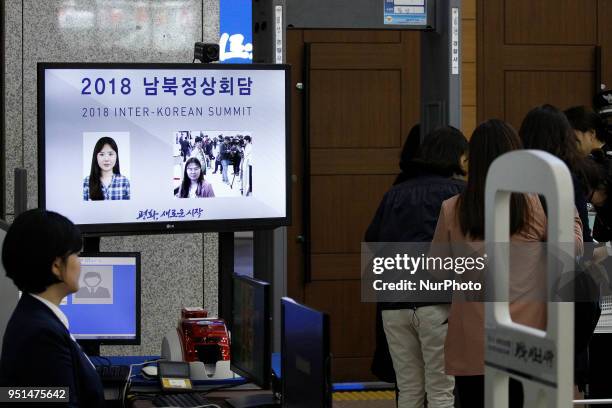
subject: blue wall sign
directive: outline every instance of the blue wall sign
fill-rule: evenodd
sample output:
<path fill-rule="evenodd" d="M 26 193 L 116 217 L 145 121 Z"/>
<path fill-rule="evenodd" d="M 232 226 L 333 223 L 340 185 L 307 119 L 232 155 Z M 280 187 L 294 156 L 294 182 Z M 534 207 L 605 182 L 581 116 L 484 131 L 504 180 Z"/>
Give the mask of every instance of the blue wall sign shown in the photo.
<path fill-rule="evenodd" d="M 223 63 L 251 63 L 253 54 L 252 33 L 252 6 L 250 0 L 220 0 L 220 53 L 219 60 Z"/>

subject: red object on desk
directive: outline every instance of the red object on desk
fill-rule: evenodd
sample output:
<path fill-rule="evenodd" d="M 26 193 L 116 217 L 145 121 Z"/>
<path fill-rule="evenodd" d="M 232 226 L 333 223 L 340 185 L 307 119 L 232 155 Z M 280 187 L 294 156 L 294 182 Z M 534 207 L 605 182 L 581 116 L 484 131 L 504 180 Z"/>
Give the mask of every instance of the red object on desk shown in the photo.
<path fill-rule="evenodd" d="M 218 361 L 223 360 L 225 361 L 230 360 L 230 345 L 228 332 L 224 320 L 216 318 L 208 318 L 208 312 L 201 308 L 183 308 L 177 329 L 183 349 L 184 362 L 200 361 L 206 364 L 214 364 Z"/>

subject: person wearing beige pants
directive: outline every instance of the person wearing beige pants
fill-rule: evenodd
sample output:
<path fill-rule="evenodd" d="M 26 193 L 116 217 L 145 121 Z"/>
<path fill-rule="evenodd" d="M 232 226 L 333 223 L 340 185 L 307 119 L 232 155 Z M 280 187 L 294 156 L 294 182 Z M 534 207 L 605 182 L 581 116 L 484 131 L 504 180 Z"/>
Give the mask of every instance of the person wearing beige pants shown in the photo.
<path fill-rule="evenodd" d="M 452 127 L 439 127 L 428 133 L 416 151 L 411 151 L 414 143 L 406 143 L 403 148 L 400 166 L 402 173 L 392 188 L 386 192 L 365 234 L 365 243 L 427 243 L 431 241 L 435 233 L 441 206 L 444 201 L 461 193 L 465 187 L 465 183 L 461 178 L 467 174 L 468 142 L 460 130 Z M 413 296 L 411 292 L 395 293 L 385 292 L 378 297 L 381 323 L 377 327 L 377 347 L 373 367 L 386 378 L 391 377 L 387 371 L 378 371 L 379 367 L 386 367 L 389 353 L 399 392 L 399 408 L 423 407 L 427 391 L 428 408 L 449 408 L 454 406 L 454 378 L 445 375 L 444 345 L 446 336 L 449 305 L 436 302 L 426 304 L 414 301 L 423 298 Z M 420 279 L 427 279 L 424 272 L 419 274 Z"/>
<path fill-rule="evenodd" d="M 424 408 L 425 392 L 427 397 L 428 408 L 452 408 L 454 404 L 454 377 L 445 374 L 444 346 L 448 324 L 448 315 L 450 304 L 441 304 L 407 309 L 387 310 L 382 311 L 383 324 L 396 376 L 397 387 L 399 391 L 398 408 Z"/>

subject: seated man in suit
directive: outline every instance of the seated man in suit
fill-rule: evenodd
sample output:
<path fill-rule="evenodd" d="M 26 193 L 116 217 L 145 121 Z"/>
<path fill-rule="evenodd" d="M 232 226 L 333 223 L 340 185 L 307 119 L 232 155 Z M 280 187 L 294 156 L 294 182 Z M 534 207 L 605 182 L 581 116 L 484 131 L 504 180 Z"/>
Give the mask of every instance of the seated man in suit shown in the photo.
<path fill-rule="evenodd" d="M 102 385 L 93 365 L 70 334 L 68 320 L 59 307 L 60 302 L 68 295 L 79 290 L 80 261 L 77 255 L 83 246 L 79 229 L 70 221 L 58 213 L 36 209 L 24 212 L 17 217 L 7 233 L 2 250 L 2 261 L 8 276 L 23 293 L 10 319 L 5 332 L 0 360 L 0 387 L 68 387 L 69 402 L 61 406 L 95 408 L 104 406 L 104 398 Z M 57 406 L 46 402 L 45 406 Z M 21 407 L 28 403 L 19 403 Z"/>

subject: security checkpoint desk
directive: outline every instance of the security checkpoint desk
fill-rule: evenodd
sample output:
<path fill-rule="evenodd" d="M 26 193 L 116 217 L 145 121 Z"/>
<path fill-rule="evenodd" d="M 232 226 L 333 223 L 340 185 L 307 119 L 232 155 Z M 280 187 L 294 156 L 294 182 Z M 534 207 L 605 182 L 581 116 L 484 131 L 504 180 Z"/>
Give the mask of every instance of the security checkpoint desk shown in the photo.
<path fill-rule="evenodd" d="M 249 385 L 243 377 L 236 376 L 236 378 L 219 380 L 193 381 L 193 391 L 205 393 L 211 392 L 204 397 L 221 407 L 225 407 L 232 408 L 224 402 L 226 399 L 249 395 L 265 393 L 270 393 L 270 390 L 262 390 Z M 128 401 L 131 401 L 131 406 L 137 408 L 154 407 L 151 399 L 155 396 L 163 393 L 158 379 L 147 379 L 142 376 L 141 371 L 142 365 L 132 367 L 131 383 L 127 393 Z M 123 365 L 140 364 L 145 362 L 159 359 L 158 356 L 119 356 L 115 357 L 108 357 L 112 365 Z M 109 407 L 116 406 L 122 406 L 122 401 L 117 401 L 117 397 L 123 392 L 123 389 L 111 388 L 105 388 L 105 397 L 107 398 Z M 280 379 L 280 353 L 274 353 L 272 360 L 272 365 L 275 375 Z M 98 364 L 102 363 L 101 359 L 93 359 L 94 363 Z M 143 396 L 141 399 L 138 398 L 139 394 Z M 113 400 L 117 403 L 115 405 L 111 401 Z M 211 391 L 218 388 L 221 388 L 216 391 Z M 228 387 L 222 390 L 221 387 Z"/>

